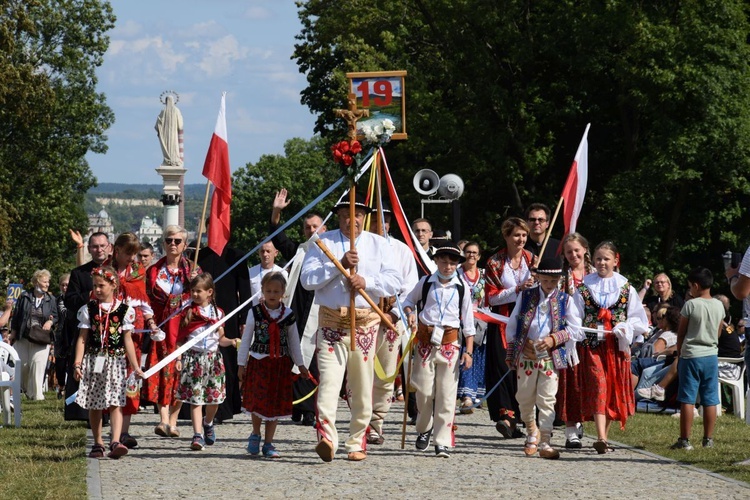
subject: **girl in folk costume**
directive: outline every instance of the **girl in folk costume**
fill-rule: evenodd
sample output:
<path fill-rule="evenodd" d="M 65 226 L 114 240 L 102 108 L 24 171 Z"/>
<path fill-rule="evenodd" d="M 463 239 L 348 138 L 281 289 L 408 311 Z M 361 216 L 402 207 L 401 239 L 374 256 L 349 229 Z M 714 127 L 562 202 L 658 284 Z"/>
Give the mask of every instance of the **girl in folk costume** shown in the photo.
<path fill-rule="evenodd" d="M 579 344 L 578 353 L 580 364 L 578 371 L 581 392 L 580 405 L 576 409 L 568 400 L 565 419 L 571 421 L 594 421 L 598 438 L 593 447 L 601 454 L 611 451 L 607 441 L 609 428 L 612 420 L 618 420 L 623 430 L 627 419 L 636 410 L 630 374 L 630 348 L 633 338 L 648 331 L 648 320 L 636 290 L 625 277 L 618 273 L 619 255 L 613 243 L 608 241 L 599 244 L 594 251 L 594 265 L 597 273 L 585 277 L 578 289 L 574 299 L 584 327 L 605 330 L 598 333 L 586 332 L 584 340 Z"/>
<path fill-rule="evenodd" d="M 179 312 L 190 297 L 190 280 L 200 273 L 199 269 L 191 270 L 190 263 L 183 255 L 187 245 L 187 232 L 179 226 L 168 226 L 165 231 L 164 245 L 166 255 L 155 264 L 148 268 L 146 275 L 146 290 L 154 312 L 155 322 L 162 324 L 162 329 L 165 333 L 165 339 L 151 343 L 147 359 L 147 366 L 153 366 L 173 352 L 175 348 L 180 322 Z M 141 396 L 156 405 L 160 416 L 160 422 L 154 430 L 157 435 L 164 437 L 178 437 L 177 420 L 180 404 L 173 399 L 179 381 L 173 361 L 165 366 L 159 373 L 145 380 Z"/>
<path fill-rule="evenodd" d="M 508 352 L 506 360 L 510 369 L 515 370 L 518 384 L 516 396 L 527 431 L 527 437 L 523 452 L 528 456 L 533 456 L 538 451 L 542 458 L 559 459 L 559 452 L 550 446 L 550 442 L 555 414 L 554 408 L 558 386 L 558 372 L 567 367 L 565 344 L 572 340 L 582 340 L 583 336 L 580 332 L 581 323 L 570 296 L 557 288 L 563 271 L 560 260 L 556 258 L 544 258 L 540 263 L 536 271 L 539 287 L 523 291 L 517 299 L 506 329 L 506 338 L 508 342 Z M 537 428 L 537 409 L 539 428 Z"/>
<path fill-rule="evenodd" d="M 485 272 L 485 298 L 487 305 L 492 306 L 493 312 L 508 316 L 511 308 L 521 292 L 535 286 L 530 271 L 532 264 L 532 254 L 524 248 L 530 228 L 523 219 L 512 217 L 503 222 L 501 230 L 507 246 L 488 259 Z M 515 377 L 506 376 L 487 400 L 489 413 L 492 420 L 496 422 L 496 429 L 506 438 L 523 437 L 523 433 L 515 427 L 518 422 L 518 404 L 515 399 L 516 381 Z M 489 324 L 487 332 L 485 379 L 486 387 L 492 389 L 509 370 L 506 364 L 507 343 L 505 336 L 506 325 Z"/>
<path fill-rule="evenodd" d="M 176 361 L 176 370 L 181 373 L 179 385 L 174 400 L 192 405 L 191 416 L 194 434 L 190 449 L 200 451 L 207 445 L 214 445 L 216 437 L 213 421 L 219 406 L 226 398 L 225 369 L 221 353 L 217 347 L 237 346 L 239 339 L 230 339 L 225 337 L 223 328 L 219 327 L 185 352 L 180 360 Z M 224 316 L 224 312 L 215 305 L 215 287 L 212 277 L 208 272 L 193 278 L 190 283 L 192 305 L 181 314 L 182 319 L 177 341 L 177 347 L 198 336 Z M 202 406 L 206 407 L 204 420 Z"/>
<path fill-rule="evenodd" d="M 293 364 L 297 366 L 303 377 L 309 377 L 309 373 L 304 364 L 301 351 L 295 316 L 292 311 L 281 302 L 286 288 L 286 280 L 281 272 L 273 272 L 264 276 L 261 282 L 262 299 L 261 303 L 253 307 L 247 319 L 238 354 L 238 374 L 243 386 L 243 406 L 252 416 L 252 432 L 248 438 L 247 451 L 254 456 L 260 453 L 261 425 L 265 419 L 265 437 L 261 452 L 265 458 L 279 458 L 280 455 L 273 444 L 273 439 L 279 418 L 291 417 L 293 400 L 292 373 Z"/>
<path fill-rule="evenodd" d="M 579 385 L 578 370 L 579 360 L 575 343 L 569 342 L 566 348 L 568 359 L 568 368 L 558 372 L 558 391 L 556 409 L 556 416 L 565 421 L 566 427 L 565 433 L 566 439 L 565 448 L 570 449 L 580 449 L 583 430 L 581 423 L 577 421 L 567 419 L 567 405 L 571 404 L 575 408 L 580 407 L 581 389 Z M 595 271 L 592 265 L 589 243 L 581 234 L 575 232 L 567 235 L 563 238 L 561 245 L 564 257 L 563 266 L 563 275 L 560 285 L 561 290 L 573 297 L 577 289 L 583 282 L 583 278 Z"/>
<path fill-rule="evenodd" d="M 485 364 L 486 354 L 485 335 L 487 328 L 487 323 L 474 317 L 475 331 L 472 364 L 471 368 L 461 371 L 459 376 L 458 397 L 462 402 L 460 408 L 461 413 L 469 414 L 473 412 L 473 406 L 478 403 L 484 397 L 486 389 L 485 384 Z M 477 267 L 477 263 L 481 254 L 481 249 L 478 243 L 474 241 L 469 241 L 463 246 L 463 251 L 466 261 L 459 267 L 458 274 L 466 286 L 474 307 L 485 305 L 485 282 L 484 269 Z"/>
<path fill-rule="evenodd" d="M 104 266 L 111 265 L 117 272 L 120 284 L 118 291 L 118 299 L 133 308 L 135 312 L 134 330 L 131 334 L 136 355 L 140 364 L 143 343 L 145 335 L 143 331 L 146 324 L 153 333 L 159 332 L 153 314 L 146 291 L 145 268 L 135 260 L 141 247 L 138 237 L 133 233 L 127 232 L 118 236 L 113 246 L 113 255 L 104 262 Z M 135 448 L 138 444 L 136 439 L 129 434 L 129 428 L 132 415 L 138 412 L 140 404 L 140 398 L 137 394 L 135 397 L 128 396 L 123 412 L 123 421 L 120 442 L 129 448 Z"/>
<path fill-rule="evenodd" d="M 138 376 L 142 375 L 131 337 L 135 315 L 134 309 L 117 298 L 119 280 L 113 267 L 100 267 L 92 270 L 94 299 L 80 309 L 77 314 L 80 331 L 75 350 L 74 377 L 81 382 L 75 402 L 88 411 L 94 442 L 89 458 L 103 458 L 105 450 L 102 438 L 102 414 L 105 409 L 109 410 L 111 430 L 110 458 L 118 458 L 128 453 L 128 448 L 120 443 L 122 420 L 122 408 L 126 403 L 126 384 L 127 370 L 126 355 L 132 369 Z"/>

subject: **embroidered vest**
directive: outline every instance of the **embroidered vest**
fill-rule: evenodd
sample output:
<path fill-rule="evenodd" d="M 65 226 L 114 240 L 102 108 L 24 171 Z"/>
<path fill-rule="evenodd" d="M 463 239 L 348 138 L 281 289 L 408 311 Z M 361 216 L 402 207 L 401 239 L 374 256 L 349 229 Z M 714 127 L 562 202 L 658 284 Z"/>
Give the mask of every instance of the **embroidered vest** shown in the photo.
<path fill-rule="evenodd" d="M 88 353 L 97 355 L 101 353 L 113 357 L 119 357 L 125 355 L 124 336 L 121 328 L 129 306 L 122 301 L 114 311 L 100 315 L 99 305 L 97 301 L 93 300 L 87 304 L 91 327 L 87 340 L 86 349 Z M 102 330 L 105 325 L 108 329 L 106 337 L 107 341 L 105 346 L 102 345 Z"/>
<path fill-rule="evenodd" d="M 586 285 L 582 284 L 577 288 L 584 301 L 584 310 L 583 327 L 596 328 L 598 324 L 598 318 L 599 312 L 602 308 L 595 300 L 589 288 Z M 627 320 L 627 312 L 630 284 L 627 282 L 621 287 L 619 296 L 615 303 L 608 308 L 612 316 L 612 324 L 614 325 Z M 600 342 L 597 338 L 597 333 L 586 332 L 586 339 L 581 343 L 585 346 L 593 348 L 597 347 Z"/>
<path fill-rule="evenodd" d="M 514 359 L 514 363 L 518 362 L 523 351 L 523 348 L 527 340 L 530 326 L 535 314 L 540 301 L 539 292 L 537 288 L 522 291 L 522 298 L 521 309 L 517 317 L 518 322 L 515 341 L 513 345 Z M 549 298 L 551 320 L 550 329 L 551 333 L 557 332 L 567 327 L 567 322 L 565 318 L 568 295 L 557 288 L 550 293 Z M 563 345 L 559 345 L 554 350 L 560 349 Z"/>
<path fill-rule="evenodd" d="M 252 308 L 255 325 L 255 329 L 253 342 L 250 348 L 250 352 L 255 352 L 261 354 L 271 354 L 269 326 L 269 321 L 264 317 L 260 303 Z M 280 342 L 280 354 L 283 356 L 289 356 L 289 349 L 287 339 L 288 326 L 295 323 L 296 319 L 293 312 L 277 322 L 280 330 L 279 340 Z"/>

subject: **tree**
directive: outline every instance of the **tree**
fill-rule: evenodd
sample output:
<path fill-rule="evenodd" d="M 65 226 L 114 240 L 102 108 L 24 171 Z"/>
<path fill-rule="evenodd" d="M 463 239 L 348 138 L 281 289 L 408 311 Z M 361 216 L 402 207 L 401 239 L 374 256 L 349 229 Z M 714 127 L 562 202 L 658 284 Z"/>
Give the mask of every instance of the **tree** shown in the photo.
<path fill-rule="evenodd" d="M 750 105 L 748 93 L 748 23 L 742 1 L 668 1 L 652 3 L 617 0 L 608 2 L 559 0 L 489 2 L 485 0 L 408 0 L 403 2 L 311 1 L 298 4 L 303 27 L 293 56 L 309 80 L 301 98 L 318 116 L 315 129 L 331 141 L 342 134 L 329 110 L 342 105 L 347 92 L 345 72 L 406 69 L 408 142 L 386 148 L 397 186 L 409 186 L 412 175 L 421 167 L 463 176 L 467 189 L 462 201 L 464 234 L 478 234 L 496 246 L 501 242 L 498 219 L 519 213 L 532 201 L 546 202 L 554 208 L 586 122 L 593 122 L 589 142 L 590 164 L 589 188 L 579 227 L 592 243 L 611 238 L 621 247 L 625 272 L 642 275 L 664 269 L 678 275 L 697 263 L 720 265 L 719 253 L 741 241 L 750 242 L 750 228 L 741 223 L 743 201 L 750 190 Z M 408 212 L 418 213 L 418 198 L 408 189 L 399 191 Z"/>
<path fill-rule="evenodd" d="M 300 138 L 289 139 L 284 146 L 284 155 L 263 155 L 256 164 L 249 163 L 234 173 L 233 184 L 232 217 L 232 246 L 248 251 L 269 235 L 269 223 L 273 199 L 277 191 L 284 187 L 288 190 L 290 204 L 281 216 L 289 218 L 299 211 L 338 179 L 341 174 L 340 169 L 331 162 L 330 152 L 321 138 L 317 136 L 308 141 Z M 298 241 L 302 239 L 301 221 L 288 228 L 287 233 L 289 237 Z M 330 197 L 315 208 L 324 217 L 336 201 Z M 257 254 L 250 259 L 257 264 Z"/>
<path fill-rule="evenodd" d="M 83 229 L 88 225 L 83 209 L 83 194 L 96 183 L 85 159 L 86 152 L 104 153 L 106 149 L 104 131 L 114 122 L 113 112 L 107 107 L 104 95 L 97 92 L 95 68 L 100 65 L 109 42 L 106 32 L 114 26 L 115 17 L 108 2 L 89 0 L 0 0 L 0 139 L 0 200 L 0 254 L 2 258 L 0 281 L 28 279 L 35 269 L 45 267 L 55 275 L 68 271 L 74 264 L 75 249 L 67 234 L 67 228 Z"/>

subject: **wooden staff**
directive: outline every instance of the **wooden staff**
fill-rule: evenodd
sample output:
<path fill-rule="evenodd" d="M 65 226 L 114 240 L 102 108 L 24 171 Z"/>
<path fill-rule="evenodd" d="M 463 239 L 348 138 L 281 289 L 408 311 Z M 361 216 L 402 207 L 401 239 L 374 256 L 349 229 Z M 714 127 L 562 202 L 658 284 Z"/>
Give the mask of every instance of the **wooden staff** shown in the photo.
<path fill-rule="evenodd" d="M 355 218 L 356 214 L 355 199 L 356 185 L 353 179 L 350 184 L 349 201 L 349 208 L 350 222 L 349 227 L 350 251 L 355 250 L 356 224 Z M 350 337 L 350 347 L 351 351 L 356 351 L 356 328 L 355 305 L 355 290 L 352 288 L 350 292 L 350 328 L 351 332 Z M 351 271 L 352 275 L 356 274 L 356 267 L 353 267 Z"/>
<path fill-rule="evenodd" d="M 206 215 L 208 198 L 209 197 L 211 181 L 207 181 L 203 205 L 201 217 L 199 221 L 199 230 L 197 239 L 195 252 L 193 262 L 192 269 L 196 269 L 201 241 L 202 236 L 204 227 L 204 223 Z"/>
<path fill-rule="evenodd" d="M 411 377 L 411 373 L 414 360 L 410 359 L 413 349 L 411 345 L 409 351 L 402 354 L 409 357 L 409 365 L 408 370 L 405 371 L 405 379 L 402 384 L 402 393 L 404 397 L 404 404 L 402 425 L 401 450 L 405 449 L 405 445 L 407 421 L 409 398 L 409 386 Z"/>
<path fill-rule="evenodd" d="M 344 276 L 348 278 L 350 276 L 349 272 L 345 269 L 341 263 L 331 252 L 319 238 L 318 234 L 314 234 L 311 239 L 331 261 Z M 384 313 L 382 311 L 363 289 L 357 290 L 357 291 L 375 311 L 380 316 L 381 320 L 389 329 L 394 330 L 396 329 L 390 320 L 390 318 Z M 354 317 L 353 311 L 350 311 L 352 317 Z"/>

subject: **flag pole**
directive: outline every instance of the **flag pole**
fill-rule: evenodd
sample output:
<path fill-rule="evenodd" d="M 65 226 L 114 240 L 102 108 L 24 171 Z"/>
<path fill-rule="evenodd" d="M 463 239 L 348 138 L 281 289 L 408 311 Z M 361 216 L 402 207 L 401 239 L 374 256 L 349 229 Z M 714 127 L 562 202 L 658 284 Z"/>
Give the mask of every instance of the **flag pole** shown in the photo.
<path fill-rule="evenodd" d="M 197 240 L 192 269 L 196 269 L 197 267 L 198 258 L 205 220 L 207 208 L 208 197 L 209 197 L 211 181 L 207 181 L 203 205 L 201 217 L 199 221 L 199 228 Z"/>
<path fill-rule="evenodd" d="M 544 239 L 543 244 L 537 257 L 540 261 L 544 253 L 547 245 L 553 228 L 557 218 L 564 199 L 561 195 L 559 200 L 553 217 L 551 221 L 545 234 L 545 238 Z"/>

